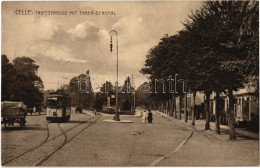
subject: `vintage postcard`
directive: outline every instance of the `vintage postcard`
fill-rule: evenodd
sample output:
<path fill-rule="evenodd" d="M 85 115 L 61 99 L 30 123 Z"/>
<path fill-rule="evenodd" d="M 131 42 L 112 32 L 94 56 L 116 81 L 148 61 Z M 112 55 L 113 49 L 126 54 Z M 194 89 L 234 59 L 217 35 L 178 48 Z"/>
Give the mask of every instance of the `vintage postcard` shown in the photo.
<path fill-rule="evenodd" d="M 249 1 L 98 1 L 2 1 L 1 10 L 1 166 L 62 166 L 66 167 L 77 166 L 91 167 L 96 166 L 102 167 L 167 166 L 259 166 L 259 1 Z"/>

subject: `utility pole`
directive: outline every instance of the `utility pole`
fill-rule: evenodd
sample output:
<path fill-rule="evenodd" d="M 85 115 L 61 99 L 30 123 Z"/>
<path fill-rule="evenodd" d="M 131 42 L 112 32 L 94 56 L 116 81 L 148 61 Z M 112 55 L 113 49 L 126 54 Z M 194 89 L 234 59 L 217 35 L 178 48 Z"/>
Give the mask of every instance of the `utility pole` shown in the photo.
<path fill-rule="evenodd" d="M 113 45 L 112 41 L 112 37 L 111 33 L 114 32 L 116 34 L 117 40 L 116 44 L 117 46 L 117 65 L 116 63 L 117 74 L 116 89 L 116 113 L 114 117 L 115 122 L 116 121 L 120 121 L 118 111 L 118 35 L 116 31 L 115 30 L 111 30 L 109 33 L 111 38 L 110 48 L 110 52 L 112 52 Z"/>
<path fill-rule="evenodd" d="M 135 87 L 133 86 L 134 80 L 133 73 L 132 75 L 132 87 L 134 88 L 133 99 L 134 97 L 133 102 L 133 113 L 135 113 Z"/>

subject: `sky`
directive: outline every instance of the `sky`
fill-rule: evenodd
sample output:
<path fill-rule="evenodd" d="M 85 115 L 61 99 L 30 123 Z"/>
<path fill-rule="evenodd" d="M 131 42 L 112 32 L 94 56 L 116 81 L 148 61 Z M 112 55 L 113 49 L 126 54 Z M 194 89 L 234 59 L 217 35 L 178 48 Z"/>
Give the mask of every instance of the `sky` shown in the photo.
<path fill-rule="evenodd" d="M 147 80 L 147 76 L 142 75 L 139 71 L 144 66 L 147 53 L 153 47 L 157 45 L 160 40 L 165 34 L 173 35 L 184 28 L 182 24 L 191 12 L 201 7 L 202 2 L 196 1 L 170 1 L 158 2 L 154 1 L 138 2 L 111 2 L 107 1 L 103 2 L 57 2 L 42 2 L 38 1 L 34 2 L 2 2 L 2 34 L 1 53 L 6 54 L 11 62 L 15 57 L 26 56 L 32 58 L 39 66 L 38 74 L 43 81 L 45 90 L 51 89 L 55 89 L 63 84 L 68 84 L 71 78 L 89 70 L 91 80 L 94 85 L 94 90 L 98 90 L 98 86 L 106 80 L 110 80 L 113 84 L 116 80 L 116 34 L 109 34 L 110 30 L 116 30 L 118 34 L 119 85 L 123 83 L 127 75 L 133 76 L 137 86 Z M 67 15 L 38 15 L 35 11 L 60 11 L 67 12 Z M 113 12 L 113 15 L 82 15 L 80 11 L 84 12 L 89 11 Z M 112 36 L 113 44 L 113 53 L 110 52 L 110 35 Z"/>

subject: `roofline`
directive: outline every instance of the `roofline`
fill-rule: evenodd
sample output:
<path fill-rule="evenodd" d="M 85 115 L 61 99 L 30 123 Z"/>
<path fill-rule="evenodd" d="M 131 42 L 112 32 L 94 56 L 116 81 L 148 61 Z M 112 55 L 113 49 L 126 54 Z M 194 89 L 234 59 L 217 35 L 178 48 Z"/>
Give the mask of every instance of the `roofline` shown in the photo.
<path fill-rule="evenodd" d="M 53 97 L 69 97 L 70 99 L 70 96 L 66 94 L 54 94 L 46 96 L 46 98 Z"/>
<path fill-rule="evenodd" d="M 247 93 L 243 93 L 235 94 L 233 95 L 234 99 L 235 97 L 244 96 L 254 96 L 255 92 L 245 92 Z M 220 98 L 226 98 L 229 96 L 225 95 L 221 95 Z M 214 98 L 210 98 L 210 100 L 214 100 L 215 98 L 217 96 L 214 96 Z"/>

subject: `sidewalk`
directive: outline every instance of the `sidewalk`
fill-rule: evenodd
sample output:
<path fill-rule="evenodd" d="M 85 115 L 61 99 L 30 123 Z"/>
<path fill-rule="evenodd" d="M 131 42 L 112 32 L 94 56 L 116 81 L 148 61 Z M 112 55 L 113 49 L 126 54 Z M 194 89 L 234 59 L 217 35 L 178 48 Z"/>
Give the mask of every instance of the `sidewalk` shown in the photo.
<path fill-rule="evenodd" d="M 91 116 L 95 116 L 95 113 L 94 115 L 93 111 L 83 109 L 82 112 L 83 113 Z"/>
<path fill-rule="evenodd" d="M 236 133 L 241 134 L 241 135 L 249 137 L 255 139 L 259 139 L 259 134 L 255 133 L 250 131 L 244 130 L 241 128 L 235 128 Z M 220 125 L 221 130 L 222 129 L 229 130 L 229 126 L 225 125 Z M 211 122 L 210 123 L 210 127 L 215 129 L 215 123 Z M 206 121 L 204 120 L 203 120 L 204 122 Z"/>
<path fill-rule="evenodd" d="M 119 114 L 120 116 L 127 117 L 132 116 L 137 117 L 141 117 L 141 111 L 140 110 L 136 110 L 135 115 L 120 115 L 120 112 Z M 95 114 L 91 111 L 87 110 L 83 110 L 83 114 L 84 113 L 88 115 L 93 115 Z M 100 112 L 97 112 L 97 114 L 101 114 L 103 116 L 111 116 L 111 117 L 115 115 L 116 114 L 108 114 Z"/>
<path fill-rule="evenodd" d="M 181 120 L 180 120 L 162 113 L 153 111 L 157 116 L 159 115 L 174 124 L 168 124 L 179 126 L 179 129 L 184 129 L 189 130 L 193 132 L 192 136 L 184 146 L 177 152 L 173 155 L 159 162 L 156 166 L 220 166 L 259 166 L 259 140 L 254 139 L 247 136 L 250 136 L 246 130 L 247 134 L 241 135 L 239 131 L 236 129 L 237 136 L 237 140 L 233 141 L 229 140 L 229 128 L 226 126 L 221 126 L 220 134 L 215 133 L 215 127 L 214 123 L 210 123 L 210 129 L 205 131 L 205 120 L 196 120 L 195 123 L 196 126 L 191 126 L 191 119 L 186 123 L 183 116 Z"/>
<path fill-rule="evenodd" d="M 136 109 L 135 113 L 135 117 L 141 117 L 142 113 L 141 115 L 141 110 L 137 109 Z"/>
<path fill-rule="evenodd" d="M 259 134 L 245 130 L 244 130 L 240 128 L 236 128 L 235 130 L 237 134 L 238 134 L 255 139 L 259 139 Z M 186 126 L 191 126 L 191 120 L 188 120 L 188 123 L 184 122 L 184 117 L 183 115 L 181 120 L 175 119 L 175 118 L 168 115 L 164 113 L 157 111 L 155 111 L 155 112 L 164 116 L 172 120 L 180 121 L 181 122 Z M 199 131 L 204 130 L 205 126 L 205 120 L 203 119 L 199 119 L 201 120 L 196 120 L 195 123 L 195 129 L 199 130 L 201 130 Z M 220 128 L 224 130 L 229 130 L 229 126 L 225 125 L 220 125 Z M 210 122 L 210 128 L 211 130 L 215 130 L 215 124 L 214 122 Z"/>

